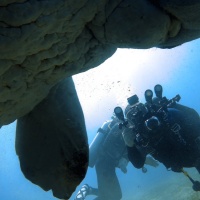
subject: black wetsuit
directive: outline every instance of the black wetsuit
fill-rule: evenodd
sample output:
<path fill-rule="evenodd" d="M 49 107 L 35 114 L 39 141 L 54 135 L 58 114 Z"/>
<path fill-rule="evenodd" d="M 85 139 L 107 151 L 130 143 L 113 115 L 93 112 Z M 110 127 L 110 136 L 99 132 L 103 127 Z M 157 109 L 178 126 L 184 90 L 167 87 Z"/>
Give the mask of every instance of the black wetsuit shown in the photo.
<path fill-rule="evenodd" d="M 200 166 L 199 162 L 200 152 L 196 140 L 199 135 L 200 137 L 200 121 L 199 116 L 196 111 L 187 107 L 178 104 L 173 108 L 168 108 L 168 124 L 164 123 L 160 126 L 156 133 L 149 133 L 149 137 L 146 145 L 138 144 L 133 147 L 127 147 L 129 160 L 136 168 L 140 168 L 144 165 L 145 159 L 147 154 L 151 154 L 155 159 L 164 164 L 166 168 L 170 168 L 174 171 L 179 171 L 183 167 L 196 167 L 199 172 Z M 178 131 L 176 130 L 178 126 Z"/>

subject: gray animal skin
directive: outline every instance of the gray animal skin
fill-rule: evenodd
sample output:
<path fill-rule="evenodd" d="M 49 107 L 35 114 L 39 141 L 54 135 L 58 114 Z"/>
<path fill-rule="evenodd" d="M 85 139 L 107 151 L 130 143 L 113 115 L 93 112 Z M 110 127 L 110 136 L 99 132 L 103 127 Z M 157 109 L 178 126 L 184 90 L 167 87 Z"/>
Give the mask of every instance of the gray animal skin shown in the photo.
<path fill-rule="evenodd" d="M 17 138 L 17 150 L 20 160 L 22 170 L 27 178 L 46 190 L 53 189 L 55 197 L 69 196 L 84 176 L 85 168 L 87 161 L 87 150 L 81 151 L 87 147 L 87 140 L 83 116 L 77 121 L 74 111 L 79 103 L 78 98 L 72 102 L 68 96 L 60 102 L 47 100 L 52 96 L 52 88 L 68 77 L 98 66 L 115 53 L 117 48 L 126 48 L 145 49 L 153 47 L 164 48 L 172 48 L 200 37 L 200 0 L 94 0 L 0 0 L 0 126 L 6 125 L 18 119 Z M 42 173 L 42 164 L 35 165 L 36 161 L 41 156 L 38 144 L 48 140 L 43 138 L 49 138 L 48 147 L 45 154 L 47 159 L 44 168 L 50 173 L 56 169 L 55 165 L 65 157 L 68 163 L 66 168 L 59 176 L 68 178 L 72 184 L 59 184 L 56 189 L 57 179 L 51 179 L 48 173 Z M 74 164 L 73 156 L 84 158 L 84 162 L 78 160 L 77 166 L 84 166 L 80 176 L 70 172 L 70 166 Z M 58 144 L 58 137 L 53 143 L 53 129 L 64 140 Z M 53 147 L 64 149 L 64 143 L 67 145 L 62 158 L 60 151 L 51 152 Z M 71 87 L 75 96 L 76 91 L 69 80 L 64 87 Z M 80 122 L 82 128 L 71 129 L 71 126 Z M 54 94 L 54 100 L 63 96 L 62 92 Z M 37 129 L 38 136 L 33 137 L 33 129 Z M 44 102 L 50 102 L 48 106 L 42 109 Z M 48 120 L 42 124 L 35 120 Z M 56 116 L 59 109 L 65 112 Z M 69 114 L 70 121 L 63 117 Z M 53 113 L 45 116 L 42 112 Z M 70 106 L 65 111 L 65 103 Z M 63 127 L 57 126 L 63 121 Z M 82 145 L 78 142 L 83 139 Z M 55 112 L 48 110 L 54 108 Z M 26 127 L 24 121 L 28 120 Z M 28 159 L 33 156 L 34 160 Z M 51 114 L 55 117 L 53 121 Z M 53 158 L 50 162 L 49 157 Z"/>

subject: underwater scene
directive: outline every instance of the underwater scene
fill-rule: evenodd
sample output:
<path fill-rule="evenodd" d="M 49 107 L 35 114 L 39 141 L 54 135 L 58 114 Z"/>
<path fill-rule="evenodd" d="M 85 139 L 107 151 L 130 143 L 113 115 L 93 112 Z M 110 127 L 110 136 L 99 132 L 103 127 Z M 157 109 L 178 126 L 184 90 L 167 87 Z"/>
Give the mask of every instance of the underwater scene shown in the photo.
<path fill-rule="evenodd" d="M 142 103 L 146 102 L 144 94 L 147 89 L 154 90 L 155 85 L 160 84 L 163 89 L 163 95 L 172 100 L 176 95 L 180 95 L 180 104 L 194 109 L 199 115 L 200 111 L 200 83 L 199 79 L 200 69 L 200 59 L 199 52 L 200 40 L 195 40 L 172 49 L 163 49 L 153 48 L 146 50 L 118 49 L 114 55 L 98 67 L 72 77 L 74 81 L 79 98 L 84 114 L 88 138 L 88 144 L 90 145 L 96 136 L 99 129 L 105 121 L 109 120 L 113 117 L 114 109 L 119 106 L 124 110 L 128 104 L 127 99 L 136 94 Z M 175 172 L 171 170 L 167 170 L 163 163 L 154 160 L 156 167 L 145 163 L 144 168 L 140 169 L 133 166 L 131 162 L 128 162 L 125 170 L 115 167 L 117 177 L 121 188 L 122 200 L 200 200 L 200 175 L 196 168 L 185 168 L 181 171 Z M 16 122 L 9 125 L 3 126 L 0 130 L 0 200 L 56 200 L 51 191 L 46 192 L 26 179 L 21 171 L 19 161 L 15 151 L 15 134 Z M 88 184 L 89 187 L 98 188 L 96 171 L 94 166 L 88 168 L 87 174 L 84 179 L 76 189 L 69 200 L 83 200 L 81 199 L 91 200 L 95 199 L 96 195 L 88 195 L 83 198 L 76 197 L 83 185 Z M 118 192 L 117 190 L 112 190 L 112 182 L 108 183 L 106 188 L 109 192 L 114 194 Z M 184 151 L 182 157 L 188 159 Z M 115 154 L 115 150 L 110 146 L 109 147 Z"/>

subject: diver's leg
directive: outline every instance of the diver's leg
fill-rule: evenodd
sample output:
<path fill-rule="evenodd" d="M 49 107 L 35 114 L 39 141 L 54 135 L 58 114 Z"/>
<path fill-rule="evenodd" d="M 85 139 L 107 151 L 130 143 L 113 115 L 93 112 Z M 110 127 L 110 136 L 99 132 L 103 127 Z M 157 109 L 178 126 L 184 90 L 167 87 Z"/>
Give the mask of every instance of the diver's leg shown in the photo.
<path fill-rule="evenodd" d="M 102 158 L 98 160 L 96 165 L 95 165 L 97 176 L 98 185 L 99 195 L 98 194 L 99 200 L 120 200 L 122 197 L 121 189 L 119 183 L 118 179 L 115 172 L 115 163 L 110 159 L 104 158 Z"/>
<path fill-rule="evenodd" d="M 89 194 L 91 195 L 95 195 L 98 196 L 98 189 L 96 188 L 92 188 L 92 186 Z"/>

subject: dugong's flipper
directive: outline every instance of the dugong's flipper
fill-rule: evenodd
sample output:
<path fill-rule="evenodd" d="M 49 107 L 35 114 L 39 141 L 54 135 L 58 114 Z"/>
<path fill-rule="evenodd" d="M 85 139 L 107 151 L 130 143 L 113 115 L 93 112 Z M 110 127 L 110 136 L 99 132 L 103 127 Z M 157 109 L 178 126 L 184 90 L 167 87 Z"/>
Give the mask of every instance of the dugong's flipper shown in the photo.
<path fill-rule="evenodd" d="M 85 176 L 88 164 L 88 143 L 83 113 L 78 99 L 72 78 L 67 78 L 56 85 L 52 88 L 48 96 L 31 112 L 17 121 L 16 140 L 16 151 L 19 157 L 21 169 L 27 179 L 43 188 L 45 191 L 52 189 L 54 195 L 58 198 L 69 198 L 74 191 L 76 187 L 82 180 Z"/>

